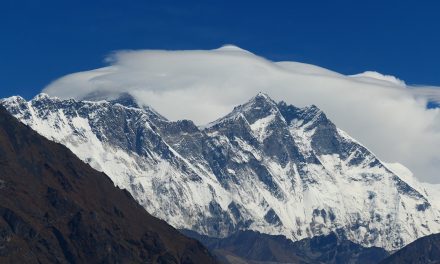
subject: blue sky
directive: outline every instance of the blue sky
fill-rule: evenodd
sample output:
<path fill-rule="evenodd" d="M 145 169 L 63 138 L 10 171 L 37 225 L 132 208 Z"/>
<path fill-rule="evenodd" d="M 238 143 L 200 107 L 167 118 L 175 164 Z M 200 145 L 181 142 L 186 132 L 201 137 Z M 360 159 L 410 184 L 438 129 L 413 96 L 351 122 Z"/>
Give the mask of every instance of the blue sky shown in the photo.
<path fill-rule="evenodd" d="M 272 60 L 293 60 L 319 65 L 346 74 L 351 74 L 371 70 L 394 75 L 412 84 L 440 85 L 440 15 L 440 4 L 436 1 L 193 1 L 141 1 L 137 0 L 123 1 L 37 1 L 2 0 L 0 4 L 0 97 L 18 94 L 28 98 L 32 97 L 54 79 L 69 73 L 96 68 L 105 65 L 104 59 L 111 51 L 123 49 L 212 49 L 230 43 Z"/>

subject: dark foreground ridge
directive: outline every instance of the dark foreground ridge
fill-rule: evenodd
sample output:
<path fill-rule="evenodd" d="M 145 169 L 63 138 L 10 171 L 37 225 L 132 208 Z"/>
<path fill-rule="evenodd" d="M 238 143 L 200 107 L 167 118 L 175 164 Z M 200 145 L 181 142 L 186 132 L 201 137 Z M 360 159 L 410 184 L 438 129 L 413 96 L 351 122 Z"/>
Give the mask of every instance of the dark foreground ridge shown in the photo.
<path fill-rule="evenodd" d="M 440 263 L 440 234 L 433 234 L 420 238 L 394 253 L 394 254 L 382 261 L 381 264 L 386 264 L 425 263 Z"/>
<path fill-rule="evenodd" d="M 200 243 L 184 236 L 164 222 L 148 214 L 132 197 L 127 191 L 118 189 L 106 175 L 96 171 L 76 157 L 72 152 L 62 145 L 47 140 L 9 115 L 5 109 L 0 106 L 0 263 L 188 263 L 215 263 L 214 259 Z"/>
<path fill-rule="evenodd" d="M 224 262 L 230 264 L 241 263 L 254 264 L 293 263 L 310 264 L 319 263 L 346 264 L 350 263 L 365 264 L 377 263 L 388 256 L 388 252 L 383 249 L 375 247 L 363 247 L 333 233 L 325 235 L 308 238 L 294 242 L 283 236 L 269 235 L 249 230 L 245 231 L 240 231 L 226 238 L 215 238 L 201 235 L 193 231 L 185 230 L 180 230 L 183 234 L 196 239 L 201 242 Z"/>

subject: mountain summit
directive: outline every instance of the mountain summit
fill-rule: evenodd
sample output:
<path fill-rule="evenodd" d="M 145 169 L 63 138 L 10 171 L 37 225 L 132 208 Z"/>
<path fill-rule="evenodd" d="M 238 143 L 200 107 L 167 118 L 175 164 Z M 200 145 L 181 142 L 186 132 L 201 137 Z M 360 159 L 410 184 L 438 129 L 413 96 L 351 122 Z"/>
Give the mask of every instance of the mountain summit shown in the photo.
<path fill-rule="evenodd" d="M 205 235 L 224 237 L 241 230 L 253 230 L 268 234 L 280 234 L 294 240 L 335 232 L 358 244 L 395 250 L 422 236 L 440 231 L 440 206 L 434 202 L 435 194 L 431 193 L 432 188 L 423 188 L 407 183 L 365 147 L 335 126 L 317 106 L 300 108 L 272 100 L 268 95 L 260 93 L 245 104 L 235 107 L 231 113 L 201 129 L 188 120 L 169 121 L 150 108 L 124 104 L 114 100 L 94 102 L 88 101 L 62 100 L 41 95 L 28 102 L 18 96 L 2 100 L 2 104 L 17 118 L 46 137 L 67 146 L 79 157 L 95 168 L 108 174 L 117 186 L 127 189 L 147 211 L 180 229 L 190 229 Z"/>
<path fill-rule="evenodd" d="M 0 263 L 216 263 L 207 250 L 194 240 L 185 237 L 163 221 L 148 214 L 133 198 L 127 191 L 118 189 L 105 174 L 96 171 L 76 157 L 70 150 L 60 144 L 54 143 L 39 135 L 33 130 L 19 122 L 0 105 Z M 46 96 L 38 96 L 40 104 L 48 103 Z"/>

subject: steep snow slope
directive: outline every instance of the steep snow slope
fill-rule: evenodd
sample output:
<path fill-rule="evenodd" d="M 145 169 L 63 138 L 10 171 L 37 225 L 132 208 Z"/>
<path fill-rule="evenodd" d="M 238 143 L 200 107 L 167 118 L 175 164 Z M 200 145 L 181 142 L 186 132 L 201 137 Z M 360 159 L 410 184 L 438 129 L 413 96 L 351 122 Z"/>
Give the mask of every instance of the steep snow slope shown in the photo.
<path fill-rule="evenodd" d="M 112 181 L 106 175 L 93 169 L 78 158 L 66 147 L 46 139 L 11 116 L 4 108 L 0 105 L 0 253 L 0 263 L 16 264 L 67 263 L 71 264 L 82 263 L 123 263 L 138 264 L 151 263 L 200 264 L 219 263 L 199 243 L 182 235 L 176 230 L 164 222 L 148 214 L 127 192 L 115 187 Z"/>
<path fill-rule="evenodd" d="M 422 236 L 440 231 L 439 202 L 432 199 L 436 191 L 423 191 L 414 179 L 408 184 L 364 147 L 335 126 L 316 106 L 301 108 L 273 101 L 266 94 L 259 94 L 248 102 L 235 108 L 230 114 L 202 128 L 187 120 L 170 122 L 148 107 L 139 107 L 131 97 L 126 95 L 108 102 L 62 100 L 41 94 L 28 102 L 18 96 L 6 99 L 1 102 L 14 116 L 48 138 L 64 144 L 83 160 L 112 177 L 115 184 L 128 190 L 151 213 L 178 228 L 192 229 L 203 234 L 222 237 L 241 229 L 250 229 L 269 234 L 282 234 L 294 240 L 335 231 L 364 246 L 378 246 L 390 250 L 397 249 Z"/>

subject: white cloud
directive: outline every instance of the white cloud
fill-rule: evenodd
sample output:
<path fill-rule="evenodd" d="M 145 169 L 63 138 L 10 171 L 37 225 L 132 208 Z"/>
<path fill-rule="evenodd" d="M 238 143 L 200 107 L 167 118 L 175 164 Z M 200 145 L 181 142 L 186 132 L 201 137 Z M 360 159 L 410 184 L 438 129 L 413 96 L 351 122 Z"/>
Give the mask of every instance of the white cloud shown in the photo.
<path fill-rule="evenodd" d="M 412 91 L 415 96 L 428 99 L 430 102 L 434 102 L 440 104 L 440 91 L 439 87 L 434 87 L 424 86 L 426 87 L 420 86 L 415 86 L 417 87 L 413 87 Z"/>
<path fill-rule="evenodd" d="M 426 110 L 427 99 L 440 98 L 440 93 L 437 87 L 411 87 L 393 76 L 386 76 L 376 72 L 367 72 L 359 75 L 347 76 L 315 66 L 296 62 L 272 62 L 236 47 L 229 46 L 214 50 L 170 51 L 147 50 L 116 52 L 108 59 L 110 66 L 92 71 L 76 73 L 62 77 L 44 88 L 45 93 L 63 98 L 83 98 L 90 92 L 102 91 L 112 94 L 127 92 L 132 94 L 142 103 L 150 105 L 163 115 L 173 120 L 180 119 L 191 119 L 200 124 L 208 123 L 231 111 L 234 106 L 243 103 L 262 90 L 276 100 L 283 100 L 296 106 L 317 105 L 341 128 L 345 130 L 377 154 L 382 160 L 390 162 L 401 162 L 412 170 L 419 179 L 434 182 L 440 182 L 440 109 Z"/>

